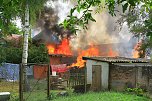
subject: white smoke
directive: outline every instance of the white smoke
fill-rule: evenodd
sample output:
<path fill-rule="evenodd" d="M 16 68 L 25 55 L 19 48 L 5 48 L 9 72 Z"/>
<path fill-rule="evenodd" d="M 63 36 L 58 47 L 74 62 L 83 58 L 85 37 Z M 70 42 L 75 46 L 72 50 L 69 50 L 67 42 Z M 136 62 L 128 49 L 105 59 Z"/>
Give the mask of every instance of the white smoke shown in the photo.
<path fill-rule="evenodd" d="M 73 50 L 84 49 L 89 45 L 95 44 L 93 45 L 108 44 L 113 44 L 113 48 L 120 53 L 120 56 L 131 57 L 132 57 L 132 52 L 133 48 L 137 41 L 129 31 L 126 21 L 123 25 L 121 30 L 119 30 L 119 26 L 117 22 L 117 20 L 119 20 L 121 16 L 117 13 L 117 16 L 113 16 L 113 18 L 106 10 L 102 10 L 104 11 L 100 14 L 93 14 L 93 16 L 96 20 L 96 22 L 89 22 L 87 30 L 82 30 L 78 32 L 76 37 L 72 38 L 70 43 Z M 48 6 L 50 5 L 54 8 L 57 13 L 58 11 L 59 23 L 60 23 L 66 18 L 69 13 L 70 9 L 75 5 L 69 0 L 57 0 L 53 2 L 50 0 L 49 4 L 48 2 Z M 119 13 L 121 13 L 120 11 Z"/>
<path fill-rule="evenodd" d="M 70 0 L 53 0 L 55 1 L 49 0 L 46 4 L 47 7 L 51 7 L 57 12 L 59 19 L 58 23 L 60 23 L 64 21 L 64 20 L 67 16 L 70 10 L 74 5 L 73 4 Z"/>

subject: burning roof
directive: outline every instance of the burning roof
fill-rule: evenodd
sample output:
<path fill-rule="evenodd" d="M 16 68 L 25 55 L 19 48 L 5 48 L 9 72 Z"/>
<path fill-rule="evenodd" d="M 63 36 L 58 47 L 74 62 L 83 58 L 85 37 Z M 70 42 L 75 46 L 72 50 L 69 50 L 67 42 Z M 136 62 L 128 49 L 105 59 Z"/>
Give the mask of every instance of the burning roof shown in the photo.
<path fill-rule="evenodd" d="M 49 56 L 54 57 L 71 57 L 72 55 L 59 54 L 49 54 Z"/>
<path fill-rule="evenodd" d="M 104 57 L 98 56 L 100 57 L 83 57 L 84 60 L 93 60 L 105 62 L 116 63 L 146 63 L 150 62 L 150 61 L 146 59 L 137 58 L 133 58 L 119 57 Z"/>

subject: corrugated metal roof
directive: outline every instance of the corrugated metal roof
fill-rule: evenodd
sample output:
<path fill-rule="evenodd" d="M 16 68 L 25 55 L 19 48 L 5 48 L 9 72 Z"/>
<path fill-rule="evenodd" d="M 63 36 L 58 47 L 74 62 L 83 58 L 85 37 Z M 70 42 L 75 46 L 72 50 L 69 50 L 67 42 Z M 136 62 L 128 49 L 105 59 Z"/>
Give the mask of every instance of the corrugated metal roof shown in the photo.
<path fill-rule="evenodd" d="M 123 67 L 152 67 L 152 63 L 112 63 L 112 65 Z"/>
<path fill-rule="evenodd" d="M 99 56 L 97 57 L 83 57 L 84 60 L 93 60 L 105 62 L 116 63 L 147 63 L 150 61 L 147 59 L 137 58 L 133 58 L 119 57 L 103 57 Z"/>

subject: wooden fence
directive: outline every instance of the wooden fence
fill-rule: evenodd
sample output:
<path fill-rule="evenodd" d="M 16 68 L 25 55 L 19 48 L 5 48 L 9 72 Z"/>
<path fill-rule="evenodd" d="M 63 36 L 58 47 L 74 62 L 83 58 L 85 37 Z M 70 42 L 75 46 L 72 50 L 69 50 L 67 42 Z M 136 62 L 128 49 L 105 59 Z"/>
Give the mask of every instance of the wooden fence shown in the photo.
<path fill-rule="evenodd" d="M 76 68 L 71 68 L 69 72 L 69 78 L 67 82 L 67 86 L 69 87 L 73 87 L 77 85 L 84 85 L 85 83 L 85 73 L 84 69 Z"/>

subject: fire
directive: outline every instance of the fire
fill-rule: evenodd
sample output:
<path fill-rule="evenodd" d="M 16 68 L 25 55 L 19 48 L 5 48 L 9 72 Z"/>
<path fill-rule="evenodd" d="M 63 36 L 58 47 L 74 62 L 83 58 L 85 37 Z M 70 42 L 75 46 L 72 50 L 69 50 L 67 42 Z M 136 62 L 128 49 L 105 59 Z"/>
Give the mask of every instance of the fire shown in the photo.
<path fill-rule="evenodd" d="M 72 67 L 76 66 L 80 68 L 84 67 L 84 63 L 87 62 L 81 58 L 84 56 L 99 56 L 99 49 L 97 47 L 91 46 L 88 48 L 90 49 L 79 51 L 79 56 L 77 58 L 77 62 L 72 64 L 70 67 Z"/>
<path fill-rule="evenodd" d="M 139 52 L 142 42 L 138 42 L 135 46 L 133 52 L 132 56 L 133 54 L 133 58 L 139 58 L 140 56 L 139 57 Z"/>
<path fill-rule="evenodd" d="M 63 39 L 61 43 L 57 48 L 56 53 L 59 54 L 72 55 L 72 52 L 70 46 L 69 41 L 66 37 L 65 39 Z"/>
<path fill-rule="evenodd" d="M 50 54 L 54 54 L 55 52 L 55 46 L 52 44 L 47 44 L 48 53 Z"/>
<path fill-rule="evenodd" d="M 133 50 L 133 58 L 139 58 L 139 52 L 135 50 Z"/>
<path fill-rule="evenodd" d="M 117 52 L 112 50 L 112 48 L 110 48 L 108 54 L 108 56 L 112 57 L 117 56 L 118 56 L 118 53 Z"/>
<path fill-rule="evenodd" d="M 51 54 L 61 54 L 68 55 L 72 55 L 72 52 L 69 44 L 69 40 L 66 38 L 64 39 L 63 39 L 61 43 L 57 46 L 56 46 L 52 44 L 48 44 L 46 45 L 48 50 L 48 53 Z"/>

